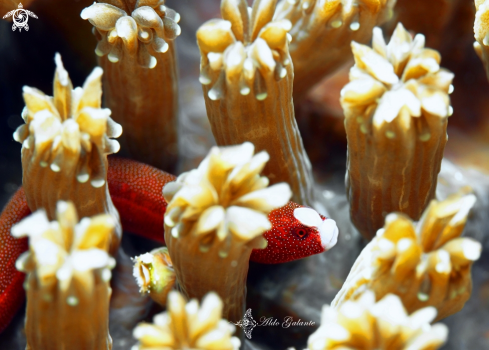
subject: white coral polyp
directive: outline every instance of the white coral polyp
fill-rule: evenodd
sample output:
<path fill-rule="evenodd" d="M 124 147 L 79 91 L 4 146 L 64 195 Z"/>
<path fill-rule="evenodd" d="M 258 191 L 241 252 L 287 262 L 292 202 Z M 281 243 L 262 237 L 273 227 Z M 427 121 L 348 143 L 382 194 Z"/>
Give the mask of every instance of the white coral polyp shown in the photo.
<path fill-rule="evenodd" d="M 234 326 L 222 318 L 223 303 L 216 293 L 210 292 L 204 297 L 200 306 L 196 299 L 192 299 L 187 304 L 180 293 L 173 291 L 168 294 L 168 311 L 154 316 L 154 324 L 146 323 L 141 323 L 134 330 L 133 335 L 140 342 L 131 349 L 136 350 L 167 349 L 169 350 L 186 349 L 217 350 L 238 350 L 241 344 L 240 340 L 232 335 L 235 330 Z"/>
<path fill-rule="evenodd" d="M 116 140 L 110 139 L 120 136 L 122 132 L 122 127 L 111 119 L 111 110 L 101 108 L 101 97 L 102 93 L 101 80 L 103 70 L 97 66 L 87 78 L 83 86 L 73 89 L 71 81 L 63 65 L 60 54 L 56 54 L 55 59 L 56 67 L 53 98 L 34 88 L 24 86 L 23 95 L 26 105 L 22 113 L 25 124 L 18 127 L 14 134 L 14 139 L 23 144 L 23 149 L 32 152 L 32 156 L 43 167 L 49 166 L 52 171 L 59 172 L 63 170 L 69 172 L 76 171 L 78 182 L 85 182 L 91 179 L 92 186 L 101 187 L 104 183 L 104 175 L 102 171 L 101 160 L 102 155 L 118 152 L 120 145 Z"/>
<path fill-rule="evenodd" d="M 450 116 L 452 112 L 448 95 L 453 77 L 452 73 L 439 67 L 441 57 L 437 51 L 430 49 L 424 48 L 425 39 L 422 34 L 417 34 L 413 39 L 400 22 L 395 30 L 389 43 L 385 43 L 381 29 L 376 27 L 373 31 L 372 48 L 352 41 L 352 48 L 355 60 L 355 65 L 350 72 L 350 82 L 341 90 L 341 102 L 347 116 L 357 117 L 365 114 L 374 127 L 379 128 L 385 123 L 390 123 L 404 113 L 410 117 L 420 117 L 424 114 L 428 114 L 443 118 Z M 404 125 L 409 127 L 410 123 L 404 121 Z"/>
<path fill-rule="evenodd" d="M 363 350 L 391 350 L 394 343 L 396 349 L 436 349 L 442 346 L 447 339 L 448 331 L 447 327 L 442 324 L 429 325 L 436 318 L 436 309 L 432 307 L 426 307 L 408 315 L 399 297 L 392 294 L 387 295 L 379 301 L 375 303 L 375 297 L 373 292 L 366 290 L 358 300 L 345 302 L 339 309 L 334 309 L 325 304 L 323 308 L 320 328 L 309 337 L 308 344 L 308 350 L 320 350 L 345 348 Z M 372 338 L 373 334 L 378 335 Z"/>
<path fill-rule="evenodd" d="M 81 18 L 89 21 L 94 27 L 98 42 L 95 52 L 99 56 L 108 55 L 109 61 L 116 63 L 123 59 L 124 53 L 131 55 L 137 55 L 138 61 L 141 66 L 148 68 L 154 68 L 158 62 L 154 54 L 167 52 L 169 48 L 168 41 L 174 40 L 181 32 L 178 22 L 180 18 L 179 14 L 164 5 L 164 0 L 158 1 L 137 1 L 135 10 L 129 15 L 122 8 L 106 3 L 95 3 L 81 11 Z"/>
<path fill-rule="evenodd" d="M 110 243 L 110 237 L 115 227 L 114 219 L 109 215 L 103 214 L 90 218 L 85 218 L 77 224 L 77 216 L 75 208 L 71 202 L 59 201 L 57 207 L 58 220 L 49 222 L 45 211 L 41 209 L 21 221 L 12 227 L 12 235 L 17 238 L 29 236 L 30 249 L 18 259 L 16 267 L 23 272 L 30 272 L 35 271 L 37 277 L 41 284 L 48 283 L 54 279 L 60 281 L 60 288 L 66 290 L 70 284 L 71 279 L 75 277 L 84 281 L 88 293 L 93 283 L 93 277 L 88 273 L 94 270 L 111 269 L 115 264 L 114 259 L 109 256 L 107 251 Z"/>
<path fill-rule="evenodd" d="M 221 241 L 231 236 L 242 241 L 248 241 L 260 235 L 272 227 L 267 215 L 271 210 L 286 205 L 292 194 L 288 184 L 282 183 L 268 187 L 268 179 L 259 175 L 269 158 L 267 152 L 261 152 L 253 156 L 254 147 L 251 143 L 247 142 L 241 145 L 221 148 L 213 147 L 208 155 L 196 169 L 181 175 L 177 178 L 176 182 L 167 184 L 163 191 L 165 198 L 169 204 L 165 218 L 165 224 L 172 228 L 172 235 L 177 238 L 184 230 L 187 224 L 195 224 L 191 230 L 191 235 L 202 236 L 215 232 L 216 237 Z"/>

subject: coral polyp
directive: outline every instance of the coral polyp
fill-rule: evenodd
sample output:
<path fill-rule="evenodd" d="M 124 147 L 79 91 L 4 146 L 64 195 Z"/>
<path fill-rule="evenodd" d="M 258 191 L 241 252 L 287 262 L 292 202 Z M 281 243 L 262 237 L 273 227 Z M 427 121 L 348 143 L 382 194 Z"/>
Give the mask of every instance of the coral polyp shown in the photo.
<path fill-rule="evenodd" d="M 268 154 L 263 151 L 253 155 L 255 149 L 251 143 L 245 143 L 241 145 L 220 148 L 214 147 L 196 170 L 180 175 L 174 183 L 167 184 L 163 191 L 165 198 L 169 202 L 165 219 L 165 239 L 181 290 L 190 298 L 201 298 L 210 291 L 215 291 L 224 301 L 224 317 L 236 322 L 244 312 L 248 266 L 252 248 L 266 248 L 267 242 L 261 235 L 272 227 L 267 215 L 271 211 L 284 205 L 289 201 L 291 194 L 289 184 L 281 183 L 268 187 L 269 180 L 260 174 L 269 158 Z M 208 275 L 213 275 L 212 279 L 204 278 Z"/>
<path fill-rule="evenodd" d="M 180 293 L 173 291 L 168 296 L 168 311 L 154 316 L 154 323 L 141 323 L 134 330 L 134 337 L 140 342 L 132 349 L 137 350 L 148 350 L 157 348 L 178 350 L 187 348 L 191 349 L 212 350 L 238 350 L 241 344 L 240 340 L 232 335 L 234 331 L 234 326 L 222 318 L 223 302 L 215 293 L 210 293 L 203 297 L 201 306 L 195 298 L 187 303 Z"/>
<path fill-rule="evenodd" d="M 174 40 L 182 33 L 178 23 L 180 19 L 179 14 L 166 6 L 164 0 L 126 1 L 117 0 L 95 3 L 81 12 L 81 17 L 91 23 L 98 42 L 95 52 L 99 58 L 99 63 L 105 72 L 104 85 L 105 102 L 125 131 L 121 138 L 123 154 L 167 171 L 174 171 L 178 152 L 177 139 L 178 88 L 177 83 L 177 66 Z"/>
<path fill-rule="evenodd" d="M 407 312 L 400 298 L 396 295 L 388 294 L 379 301 L 375 302 L 375 294 L 371 291 L 366 291 L 358 300 L 345 302 L 338 310 L 326 305 L 322 309 L 321 327 L 308 338 L 308 350 L 346 349 L 365 350 L 405 350 L 409 349 L 424 350 L 432 350 L 440 348 L 447 340 L 448 330 L 446 326 L 442 324 L 431 325 L 436 316 L 436 310 L 432 307 L 427 307 L 414 312 Z"/>
<path fill-rule="evenodd" d="M 348 158 L 346 183 L 352 221 L 365 238 L 371 239 L 382 225 L 386 214 L 395 211 L 404 213 L 416 221 L 435 194 L 437 179 L 447 138 L 447 119 L 452 113 L 449 96 L 453 74 L 440 67 L 440 54 L 435 50 L 424 48 L 424 36 L 419 34 L 413 38 L 402 25 L 398 25 L 387 45 L 379 28 L 374 29 L 372 48 L 352 41 L 355 64 L 350 71 L 350 82 L 341 90 L 341 102 L 345 115 L 345 125 L 348 142 Z"/>
<path fill-rule="evenodd" d="M 471 269 L 473 262 L 479 259 L 482 248 L 480 243 L 470 238 L 461 237 L 469 212 L 476 200 L 474 194 L 456 194 L 441 202 L 433 200 L 423 214 L 419 222 L 415 223 L 404 214 L 396 213 L 389 214 L 386 218 L 384 227 L 378 231 L 376 236 L 364 249 L 355 263 L 341 290 L 332 302 L 333 307 L 338 308 L 348 300 L 355 300 L 366 287 L 374 291 L 377 300 L 389 293 L 398 294 L 409 313 L 426 306 L 434 306 L 437 310 L 437 319 L 442 319 L 460 310 L 471 295 L 472 286 Z"/>
<path fill-rule="evenodd" d="M 112 340 L 108 332 L 108 316 L 111 291 L 109 283 L 115 262 L 108 254 L 110 243 L 116 224 L 110 215 L 103 214 L 90 218 L 83 218 L 80 223 L 73 203 L 61 201 L 57 203 L 56 221 L 49 222 L 45 210 L 40 210 L 12 227 L 12 233 L 15 237 L 30 236 L 30 249 L 18 259 L 16 265 L 18 269 L 28 274 L 26 286 L 27 296 L 26 326 L 27 348 L 36 349 L 101 349 L 111 350 Z"/>
<path fill-rule="evenodd" d="M 288 49 L 290 24 L 288 20 L 272 21 L 276 0 L 256 0 L 249 12 L 245 0 L 234 1 L 224 0 L 221 4 L 221 14 L 224 19 L 213 19 L 203 24 L 197 31 L 197 41 L 201 54 L 200 79 L 203 89 L 207 113 L 216 142 L 220 146 L 236 145 L 247 141 L 252 142 L 259 151 L 266 150 L 270 156 L 270 161 L 264 170 L 271 183 L 287 182 L 292 188 L 293 200 L 300 204 L 312 206 L 314 202 L 312 168 L 301 138 L 295 118 L 292 98 L 293 68 Z"/>

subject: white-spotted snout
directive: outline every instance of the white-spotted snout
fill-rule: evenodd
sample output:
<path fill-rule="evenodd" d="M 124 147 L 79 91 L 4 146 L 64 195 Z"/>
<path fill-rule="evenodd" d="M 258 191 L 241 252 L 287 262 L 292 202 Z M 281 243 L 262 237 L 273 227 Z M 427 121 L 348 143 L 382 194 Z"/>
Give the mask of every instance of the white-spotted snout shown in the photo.
<path fill-rule="evenodd" d="M 319 232 L 321 240 L 321 244 L 325 250 L 331 249 L 337 243 L 339 231 L 335 221 L 331 219 L 327 219 L 323 220 L 317 212 L 313 208 L 296 208 L 293 213 L 295 218 L 304 225 L 310 227 L 316 227 Z"/>

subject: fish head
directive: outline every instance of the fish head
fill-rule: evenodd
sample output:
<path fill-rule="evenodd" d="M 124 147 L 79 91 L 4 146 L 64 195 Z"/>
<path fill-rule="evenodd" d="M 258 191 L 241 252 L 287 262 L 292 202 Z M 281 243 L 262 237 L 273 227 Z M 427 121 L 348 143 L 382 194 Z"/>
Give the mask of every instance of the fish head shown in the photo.
<path fill-rule="evenodd" d="M 263 234 L 269 244 L 265 249 L 257 250 L 253 250 L 251 257 L 252 261 L 271 264 L 288 262 L 300 259 L 329 250 L 336 244 L 338 236 L 338 229 L 334 220 L 326 218 L 313 209 L 289 201 L 288 204 L 271 212 L 268 216 L 273 228 Z"/>

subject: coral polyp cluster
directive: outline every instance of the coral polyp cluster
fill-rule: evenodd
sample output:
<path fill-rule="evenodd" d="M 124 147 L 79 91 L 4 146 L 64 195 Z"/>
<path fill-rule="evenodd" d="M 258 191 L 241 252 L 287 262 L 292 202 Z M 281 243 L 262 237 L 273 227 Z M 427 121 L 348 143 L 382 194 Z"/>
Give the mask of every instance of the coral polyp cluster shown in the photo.
<path fill-rule="evenodd" d="M 433 200 L 423 214 L 419 222 L 415 223 L 405 215 L 398 213 L 389 214 L 386 219 L 384 228 L 378 231 L 376 236 L 364 249 L 355 263 L 342 288 L 331 304 L 337 308 L 349 300 L 354 300 L 367 288 L 375 292 L 377 300 L 389 293 L 398 294 L 409 313 L 426 306 L 434 306 L 438 311 L 437 319 L 441 319 L 459 311 L 471 295 L 472 286 L 471 269 L 473 262 L 479 259 L 482 248 L 480 243 L 470 238 L 461 237 L 469 212 L 475 202 L 475 196 L 471 194 L 456 194 L 441 202 Z"/>
<path fill-rule="evenodd" d="M 1 85 L 20 99 L 21 81 L 32 75 L 30 47 L 39 52 L 39 63 L 49 51 L 49 66 L 41 63 L 38 78 L 50 67 L 55 49 L 71 59 L 73 83 L 90 73 L 82 87 L 74 88 L 60 55 L 56 54 L 52 97 L 30 86 L 23 86 L 24 123 L 14 132 L 15 146 L 22 149 L 22 187 L 18 188 L 14 170 L 1 180 L 3 194 L 16 192 L 0 215 L 0 333 L 0 347 L 45 350 L 226 350 L 298 347 L 315 350 L 436 350 L 447 342 L 448 327 L 433 323 L 461 311 L 451 337 L 466 348 L 485 349 L 489 338 L 471 328 L 485 314 L 461 321 L 467 314 L 480 313 L 489 298 L 482 245 L 472 237 L 484 238 L 489 187 L 487 176 L 459 168 L 463 164 L 484 165 L 489 122 L 473 118 L 489 107 L 483 98 L 468 109 L 464 100 L 475 101 L 487 79 L 473 70 L 461 43 L 473 44 L 472 30 L 466 31 L 474 19 L 475 48 L 489 73 L 489 0 L 468 0 L 397 0 L 358 0 L 211 0 L 174 2 L 163 0 L 100 0 L 67 4 L 65 0 L 26 1 L 29 12 L 11 0 L 0 0 L 0 9 L 25 29 L 29 13 L 40 14 L 28 32 L 10 31 L 12 23 L 0 23 L 0 66 Z M 22 106 L 7 106 L 1 112 L 11 129 Z M 458 85 L 453 104 L 465 121 L 452 117 L 452 82 Z M 4 50 L 10 42 L 10 34 L 27 38 Z M 27 295 L 25 319 L 15 316 Z M 318 306 L 323 306 L 320 328 L 312 328 L 319 319 Z M 59 33 L 45 40 L 47 30 L 58 29 Z M 480 292 L 468 304 L 473 288 Z M 466 344 L 466 334 L 479 336 Z M 459 153 L 472 160 L 458 162 Z M 11 75 L 20 61 L 24 68 Z M 46 77 L 32 80 L 41 86 Z M 110 156 L 119 151 L 126 159 Z M 11 161 L 0 155 L 0 164 Z"/>
<path fill-rule="evenodd" d="M 366 290 L 358 300 L 345 302 L 338 310 L 327 305 L 322 308 L 321 327 L 308 338 L 308 350 L 337 350 L 344 349 L 367 350 L 432 350 L 440 348 L 446 341 L 448 333 L 447 327 L 442 324 L 431 325 L 437 314 L 436 309 L 432 307 L 427 307 L 414 312 L 407 312 L 401 300 L 398 296 L 390 294 L 384 296 L 381 300 L 376 302 L 374 293 Z"/>
<path fill-rule="evenodd" d="M 165 0 L 149 0 L 137 1 L 133 11 L 121 0 L 96 3 L 82 11 L 81 17 L 93 24 L 98 43 L 96 50 L 98 56 L 108 55 L 108 60 L 114 63 L 124 59 L 124 54 L 137 57 L 138 64 L 147 68 L 155 68 L 158 59 L 151 53 L 166 53 L 169 48 L 168 42 L 174 40 L 181 32 L 178 22 L 180 18 L 179 14 L 164 5 Z"/>
<path fill-rule="evenodd" d="M 385 214 L 395 211 L 405 213 L 416 221 L 434 195 L 446 140 L 447 117 L 452 113 L 449 96 L 453 74 L 440 67 L 440 54 L 435 50 L 424 48 L 424 35 L 418 34 L 413 38 L 399 23 L 387 45 L 379 28 L 374 29 L 372 48 L 352 42 L 355 64 L 350 71 L 350 82 L 341 90 L 341 102 L 345 115 L 345 125 L 348 143 L 347 195 L 351 204 L 350 211 L 353 223 L 366 238 L 371 239 L 383 223 Z"/>

